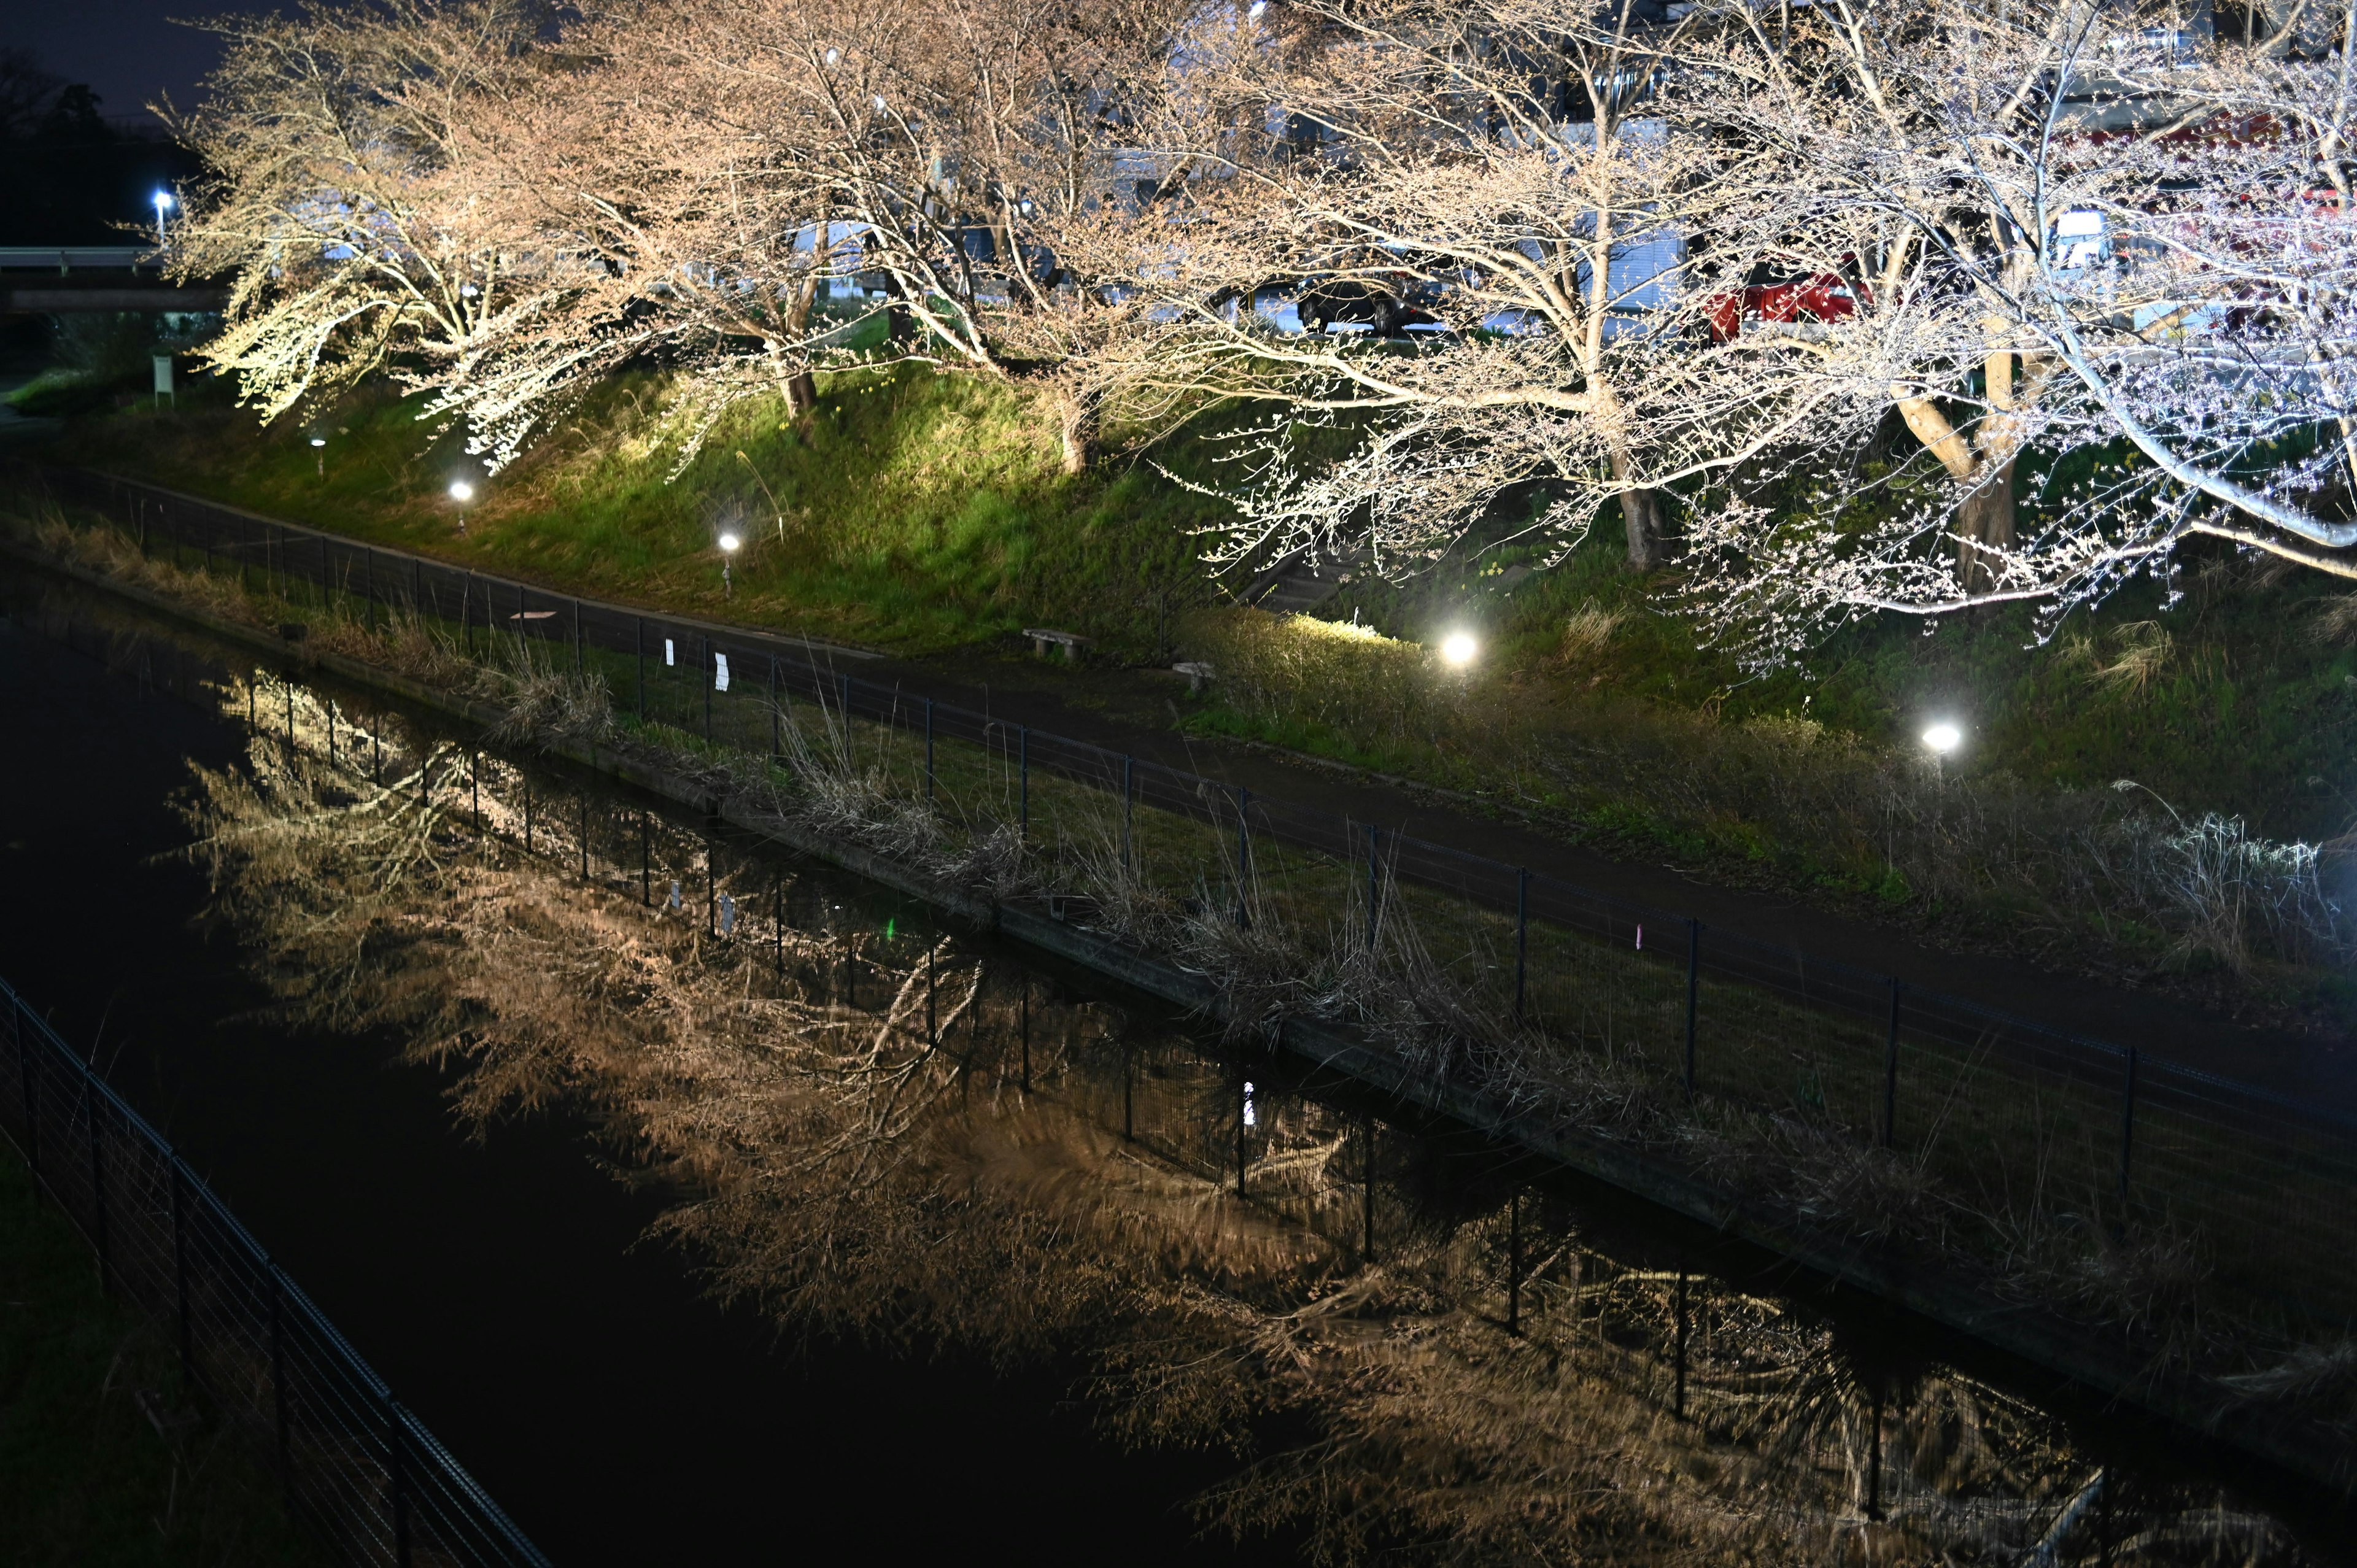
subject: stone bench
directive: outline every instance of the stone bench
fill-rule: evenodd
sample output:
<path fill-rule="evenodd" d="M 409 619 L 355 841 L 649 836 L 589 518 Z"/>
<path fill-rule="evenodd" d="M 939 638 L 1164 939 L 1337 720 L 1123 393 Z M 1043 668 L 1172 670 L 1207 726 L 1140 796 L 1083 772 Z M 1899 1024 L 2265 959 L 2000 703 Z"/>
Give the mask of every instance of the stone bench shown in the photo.
<path fill-rule="evenodd" d="M 1046 628 L 1025 628 L 1024 635 L 1031 640 L 1035 653 L 1044 657 L 1049 655 L 1052 650 L 1060 649 L 1065 662 L 1075 663 L 1080 661 L 1088 649 L 1093 646 L 1094 639 L 1076 634 Z"/>
<path fill-rule="evenodd" d="M 1204 689 L 1215 677 L 1214 668 L 1211 663 L 1196 661 L 1182 661 L 1173 665 L 1171 670 L 1188 679 L 1189 695 L 1200 694 Z"/>

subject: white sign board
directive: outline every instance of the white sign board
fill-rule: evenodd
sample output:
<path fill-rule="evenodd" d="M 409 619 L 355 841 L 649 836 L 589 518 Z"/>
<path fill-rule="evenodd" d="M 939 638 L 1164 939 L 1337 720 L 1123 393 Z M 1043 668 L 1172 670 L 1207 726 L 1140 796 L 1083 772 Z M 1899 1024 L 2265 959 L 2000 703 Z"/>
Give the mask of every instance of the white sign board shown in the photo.
<path fill-rule="evenodd" d="M 675 665 L 675 650 L 673 640 L 667 638 L 664 641 L 664 663 L 667 668 Z"/>
<path fill-rule="evenodd" d="M 729 689 L 729 670 L 726 653 L 715 653 L 716 663 L 715 690 L 724 693 Z"/>
<path fill-rule="evenodd" d="M 167 354 L 153 355 L 153 392 L 159 396 L 175 394 L 174 369 L 173 357 Z"/>

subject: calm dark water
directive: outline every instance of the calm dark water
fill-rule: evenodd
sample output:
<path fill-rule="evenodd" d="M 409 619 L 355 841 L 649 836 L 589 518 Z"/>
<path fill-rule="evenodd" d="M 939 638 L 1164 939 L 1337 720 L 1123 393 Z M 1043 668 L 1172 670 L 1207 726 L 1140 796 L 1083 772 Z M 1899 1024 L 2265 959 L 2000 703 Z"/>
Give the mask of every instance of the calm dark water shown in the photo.
<path fill-rule="evenodd" d="M 16 617 L 0 634 L 0 966 L 73 1042 L 92 1043 L 112 1081 L 160 1127 L 436 1434 L 558 1563 L 972 1560 L 1291 1561 L 1281 1545 L 1200 1543 L 1181 1506 L 1225 1467 L 1183 1456 L 1133 1462 L 1090 1434 L 1060 1369 L 1009 1378 L 957 1357 L 914 1360 L 826 1342 L 790 1356 L 757 1314 L 715 1307 L 690 1258 L 642 1237 L 664 1198 L 615 1181 L 577 1123 L 562 1117 L 519 1120 L 474 1143 L 454 1122 L 438 1074 L 397 1064 L 389 1042 L 286 1032 L 252 1016 L 269 998 L 242 972 L 234 943 L 192 928 L 208 891 L 196 869 L 167 858 L 189 835 L 167 806 L 194 760 L 225 766 L 243 752 L 234 728 L 27 630 Z"/>
<path fill-rule="evenodd" d="M 825 1556 L 1160 1563 L 1299 1560 L 1294 1526 L 1235 1544 L 1198 1536 L 1187 1504 L 1237 1471 L 1232 1455 L 1175 1445 L 1132 1456 L 1092 1432 L 1069 1364 L 996 1372 L 979 1352 L 912 1357 L 825 1337 L 789 1345 L 753 1310 L 715 1305 L 699 1256 L 647 1234 L 679 1193 L 619 1180 L 590 1123 L 566 1111 L 503 1121 L 473 1137 L 451 1112 L 448 1074 L 401 1063 L 393 1037 L 280 1027 L 235 934 L 198 926 L 210 889 L 178 852 L 190 830 L 171 806 L 195 763 L 226 768 L 247 754 L 242 727 L 152 685 L 133 621 L 96 605 L 81 639 L 116 668 L 38 629 L 78 601 L 0 572 L 0 714 L 8 761 L 0 770 L 0 966 L 180 1147 L 424 1420 L 558 1563 L 764 1562 Z M 965 1039 L 1011 1075 L 1014 983 L 1043 1037 L 1052 1015 L 1069 1041 L 1063 1108 L 1117 1122 L 1124 1082 L 1146 1088 L 1141 1144 L 1203 1208 L 1232 1137 L 1233 1083 L 1256 1080 L 1250 1138 L 1270 1224 L 1325 1238 L 1321 1283 L 1354 1268 L 1362 1131 L 1383 1118 L 1383 1247 L 1427 1259 L 1427 1291 L 1491 1278 L 1501 1245 L 1529 1273 L 1527 1343 L 1560 1337 L 1529 1447 L 1621 1420 L 1620 1446 L 1717 1477 L 1757 1538 L 1791 1560 L 2210 1563 L 2338 1561 L 2345 1519 L 2299 1488 L 2081 1403 L 2052 1380 L 1889 1315 L 1813 1292 L 1807 1282 L 1610 1194 L 1508 1163 L 1487 1145 L 1267 1061 L 1222 1063 L 1166 1015 L 976 949 L 996 1004 L 975 1011 Z M 790 868 L 805 907 L 900 932 L 922 918 L 809 868 Z M 1248 1273 L 1232 1214 L 1204 1222 L 1212 1273 Z M 1263 1452 L 1302 1440 L 1315 1399 L 1261 1424 Z M 1235 1299 L 1280 1291 L 1261 1263 Z M 1505 1309 L 1491 1293 L 1469 1307 L 1477 1325 Z M 1144 1253 L 1109 1262 L 1145 1276 L 1158 1264 Z M 1476 1486 L 1455 1507 L 1469 1519 L 1491 1499 Z M 999 1131 L 1027 1136 L 1028 1101 Z M 1867 1538 L 1900 1512 L 1907 1531 Z M 1417 1420 L 1410 1400 L 1381 1421 Z"/>

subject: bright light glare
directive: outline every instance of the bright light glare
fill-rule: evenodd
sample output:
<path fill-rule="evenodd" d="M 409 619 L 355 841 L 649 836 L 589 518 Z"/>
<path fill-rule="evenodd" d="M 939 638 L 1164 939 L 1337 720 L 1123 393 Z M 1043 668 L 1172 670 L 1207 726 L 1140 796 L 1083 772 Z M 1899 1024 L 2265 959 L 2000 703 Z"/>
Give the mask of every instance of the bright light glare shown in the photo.
<path fill-rule="evenodd" d="M 153 204 L 160 210 L 167 210 L 175 205 L 175 199 L 170 193 L 159 190 L 153 197 Z"/>
<path fill-rule="evenodd" d="M 741 540 L 734 532 L 721 533 L 717 542 L 720 548 L 725 552 L 733 552 L 740 547 Z"/>
<path fill-rule="evenodd" d="M 464 480 L 457 480 L 450 485 L 448 492 L 452 499 L 462 503 L 470 500 L 475 493 L 473 487 Z"/>
<path fill-rule="evenodd" d="M 1266 0 L 1253 0 L 1253 4 L 1248 7 L 1248 19 L 1257 20 L 1265 14 L 1266 7 Z"/>
<path fill-rule="evenodd" d="M 1443 640 L 1440 650 L 1444 661 L 1453 667 L 1461 668 L 1469 664 L 1477 655 L 1479 646 L 1471 634 L 1458 632 L 1449 635 Z"/>
<path fill-rule="evenodd" d="M 314 435 L 309 438 L 308 444 L 314 447 L 322 447 L 327 444 L 326 439 L 322 436 Z"/>
<path fill-rule="evenodd" d="M 1923 731 L 1921 739 L 1925 746 L 1935 753 L 1943 754 L 1953 751 L 1961 744 L 1962 735 L 1960 729 L 1953 724 L 1943 722 L 1932 725 Z"/>

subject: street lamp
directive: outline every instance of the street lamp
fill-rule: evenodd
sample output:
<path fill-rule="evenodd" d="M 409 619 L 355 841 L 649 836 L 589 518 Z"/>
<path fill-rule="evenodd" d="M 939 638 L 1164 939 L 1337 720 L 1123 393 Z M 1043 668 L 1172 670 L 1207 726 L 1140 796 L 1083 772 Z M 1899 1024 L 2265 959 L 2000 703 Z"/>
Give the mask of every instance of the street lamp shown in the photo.
<path fill-rule="evenodd" d="M 1479 652 L 1479 645 L 1471 634 L 1462 631 L 1449 633 L 1442 641 L 1440 651 L 1443 660 L 1452 668 L 1463 670 L 1473 661 Z"/>
<path fill-rule="evenodd" d="M 734 553 L 741 546 L 742 540 L 734 531 L 722 532 L 716 541 L 723 553 L 724 596 L 733 597 L 733 584 L 731 573 L 731 564 Z"/>
<path fill-rule="evenodd" d="M 151 198 L 156 213 L 156 242 L 159 251 L 167 244 L 167 214 L 175 205 L 175 199 L 170 192 L 159 189 Z"/>
<path fill-rule="evenodd" d="M 317 472 L 319 478 L 324 478 L 324 448 L 327 444 L 325 437 L 315 434 L 308 438 L 308 445 L 315 449 Z"/>
<path fill-rule="evenodd" d="M 1921 742 L 1934 756 L 1943 756 L 1959 747 L 1963 736 L 1958 726 L 1952 723 L 1943 721 L 1932 724 L 1923 731 L 1921 737 Z"/>
<path fill-rule="evenodd" d="M 462 535 L 466 533 L 466 508 L 474 497 L 475 491 L 471 484 L 462 479 L 453 481 L 448 488 L 448 494 L 459 506 L 458 532 Z"/>

